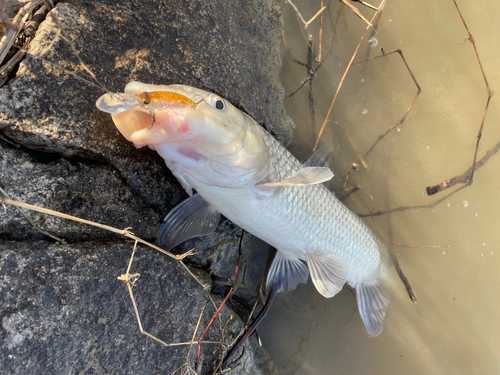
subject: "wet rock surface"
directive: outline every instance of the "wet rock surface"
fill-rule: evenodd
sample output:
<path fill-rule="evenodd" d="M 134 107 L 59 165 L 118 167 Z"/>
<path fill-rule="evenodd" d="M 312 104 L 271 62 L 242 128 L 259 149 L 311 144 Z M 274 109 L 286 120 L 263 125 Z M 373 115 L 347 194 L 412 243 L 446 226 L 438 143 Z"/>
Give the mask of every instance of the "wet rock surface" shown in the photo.
<path fill-rule="evenodd" d="M 11 198 L 119 228 L 131 227 L 136 235 L 150 241 L 156 239 L 162 219 L 172 207 L 187 196 L 156 153 L 147 149 L 137 150 L 119 134 L 110 117 L 95 108 L 95 100 L 107 90 L 120 91 L 131 80 L 160 84 L 183 83 L 215 92 L 248 113 L 284 143 L 291 141 L 292 124 L 284 112 L 282 88 L 279 79 L 281 61 L 282 23 L 279 8 L 273 1 L 237 1 L 233 2 L 169 1 L 117 2 L 104 0 L 59 3 L 40 26 L 17 73 L 0 91 L 0 186 Z M 117 277 L 126 271 L 133 244 L 104 230 L 24 210 L 34 224 L 67 241 L 69 245 L 54 245 L 55 241 L 35 230 L 14 207 L 0 210 L 0 308 L 1 364 L 7 373 L 172 373 L 186 362 L 188 347 L 165 347 L 140 334 L 126 287 Z M 206 306 L 200 325 L 204 330 L 213 312 L 206 293 L 179 264 L 154 250 L 141 248 L 131 270 L 142 274 L 134 290 L 145 330 L 169 343 L 190 341 L 202 309 Z M 237 260 L 240 229 L 224 219 L 213 235 L 181 245 L 178 250 L 200 250 L 188 262 L 206 284 L 211 284 L 206 271 L 231 280 Z M 266 353 L 252 340 L 233 365 L 232 374 L 272 374 L 275 368 Z M 208 344 L 202 350 L 202 374 L 215 372 L 221 353 L 220 345 Z M 223 334 L 226 345 L 244 324 L 236 316 L 226 327 Z M 244 258 L 246 287 L 254 290 L 257 283 L 249 276 L 260 272 Z M 87 75 L 73 49 L 96 75 L 98 84 Z M 59 37 L 48 50 L 60 26 L 72 45 Z M 220 328 L 215 328 L 206 340 L 218 340 Z M 229 321 L 230 308 L 223 310 L 223 322 Z M 60 68 L 87 78 L 80 80 Z M 194 345 L 188 362 L 193 366 Z M 46 51 L 44 60 L 34 57 Z"/>

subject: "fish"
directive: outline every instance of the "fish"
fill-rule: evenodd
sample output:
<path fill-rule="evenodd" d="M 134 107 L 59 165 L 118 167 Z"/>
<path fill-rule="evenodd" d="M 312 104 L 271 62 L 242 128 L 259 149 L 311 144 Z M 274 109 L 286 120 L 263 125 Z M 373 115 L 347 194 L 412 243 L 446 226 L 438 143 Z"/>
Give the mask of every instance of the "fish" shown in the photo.
<path fill-rule="evenodd" d="M 274 287 L 283 292 L 294 290 L 300 283 L 307 283 L 309 275 L 318 292 L 326 298 L 334 297 L 346 284 L 355 289 L 359 312 L 369 336 L 377 336 L 382 332 L 384 318 L 390 301 L 387 290 L 387 281 L 391 260 L 387 249 L 363 221 L 338 200 L 323 184 L 334 176 L 327 166 L 314 164 L 313 160 L 325 160 L 315 155 L 303 165 L 260 125 L 249 116 L 218 95 L 196 88 L 178 84 L 170 85 L 157 85 L 132 82 L 127 84 L 123 94 L 106 93 L 95 102 L 99 109 L 110 114 L 116 126 L 123 136 L 138 148 L 147 146 L 157 152 L 186 191 L 189 197 L 171 210 L 162 224 L 157 242 L 160 246 L 169 249 L 190 238 L 211 234 L 216 229 L 221 214 L 242 228 L 274 247 L 277 251 L 267 275 L 266 288 Z M 175 94 L 162 100 L 162 105 L 152 110 L 139 102 L 138 97 L 157 92 L 167 92 Z"/>

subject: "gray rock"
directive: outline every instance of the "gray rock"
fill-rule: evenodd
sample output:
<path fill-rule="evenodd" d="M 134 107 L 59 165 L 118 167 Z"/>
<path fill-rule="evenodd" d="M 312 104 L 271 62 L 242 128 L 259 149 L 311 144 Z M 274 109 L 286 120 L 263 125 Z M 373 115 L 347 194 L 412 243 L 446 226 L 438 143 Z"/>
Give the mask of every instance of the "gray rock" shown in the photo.
<path fill-rule="evenodd" d="M 131 227 L 136 235 L 145 239 L 154 239 L 157 235 L 160 216 L 154 209 L 142 206 L 139 200 L 135 199 L 134 192 L 122 179 L 119 172 L 109 166 L 92 163 L 92 161 L 66 159 L 54 154 L 45 155 L 28 150 L 16 150 L 0 144 L 0 172 L 2 187 L 11 199 L 65 213 L 81 218 L 123 229 Z M 72 242 L 95 239 L 116 238 L 114 234 L 98 228 L 28 210 L 24 211 L 34 224 L 58 236 Z M 17 240 L 38 238 L 47 240 L 47 237 L 34 229 L 12 205 L 5 210 L 0 210 L 0 237 Z"/>
<path fill-rule="evenodd" d="M 130 374 L 161 373 L 170 374 L 188 363 L 193 369 L 198 345 L 193 345 L 187 362 L 189 345 L 165 347 L 140 333 L 126 285 L 116 277 L 126 273 L 133 245 L 90 242 L 71 245 L 53 245 L 43 241 L 10 242 L 2 241 L 0 245 L 0 302 L 1 340 L 0 361 L 3 373 L 16 374 L 77 374 L 90 372 L 97 374 Z M 144 330 L 169 344 L 190 342 L 200 315 L 204 311 L 200 324 L 199 332 L 205 328 L 215 310 L 200 286 L 177 262 L 147 248 L 139 247 L 130 272 L 141 274 L 133 290 Z M 269 374 L 275 371 L 265 352 L 247 345 L 241 356 L 234 364 L 233 374 Z M 202 363 L 199 374 L 214 373 L 220 360 L 220 344 L 202 344 Z M 239 319 L 229 319 L 230 311 L 226 308 L 222 313 L 222 320 L 225 324 L 222 336 L 226 344 L 230 344 L 243 325 Z M 206 336 L 207 341 L 220 341 L 220 326 L 217 320 Z M 201 282 L 210 283 L 204 273 L 194 271 Z M 214 296 L 216 304 L 220 304 L 221 300 Z"/>
<path fill-rule="evenodd" d="M 284 112 L 283 93 L 279 78 L 282 41 L 282 21 L 278 5 L 273 0 L 225 1 L 101 1 L 60 2 L 41 25 L 15 77 L 0 89 L 0 136 L 20 145 L 18 149 L 0 139 L 0 185 L 12 198 L 123 229 L 127 227 L 143 239 L 155 241 L 162 218 L 187 195 L 156 153 L 147 149 L 137 150 L 119 134 L 109 116 L 95 109 L 95 101 L 106 91 L 122 91 L 126 83 L 133 80 L 158 84 L 182 83 L 216 92 L 249 114 L 285 144 L 291 140 L 292 123 Z M 125 287 L 115 278 L 125 270 L 131 247 L 120 238 L 102 230 L 32 212 L 26 213 L 35 224 L 72 244 L 58 247 L 52 240 L 36 231 L 12 206 L 0 211 L 0 283 L 2 304 L 1 363 L 8 373 L 168 373 L 182 365 L 185 348 L 166 348 L 139 334 Z M 169 259 L 142 249 L 137 262 L 142 276 L 137 288 L 148 308 L 143 315 L 146 329 L 169 342 L 188 341 L 207 298 L 205 293 Z M 181 252 L 195 247 L 198 254 L 189 261 L 194 265 L 231 281 L 236 263 L 240 229 L 224 219 L 216 232 L 204 239 L 193 240 L 180 246 Z M 273 366 L 266 354 L 251 341 L 235 365 L 234 373 L 273 373 Z M 257 289 L 264 272 L 267 246 L 242 260 L 242 282 L 248 296 Z M 221 354 L 219 348 L 204 346 L 204 373 L 213 372 Z M 226 344 L 241 326 L 240 319 L 235 319 L 227 326 Z M 96 75 L 97 84 L 85 73 L 72 47 Z M 61 25 L 72 46 L 60 38 L 47 50 Z M 208 306 L 201 327 L 213 312 Z M 232 310 L 224 308 L 222 317 L 226 321 Z M 86 80 L 77 79 L 66 71 L 75 72 Z M 44 60 L 34 57 L 46 51 Z"/>

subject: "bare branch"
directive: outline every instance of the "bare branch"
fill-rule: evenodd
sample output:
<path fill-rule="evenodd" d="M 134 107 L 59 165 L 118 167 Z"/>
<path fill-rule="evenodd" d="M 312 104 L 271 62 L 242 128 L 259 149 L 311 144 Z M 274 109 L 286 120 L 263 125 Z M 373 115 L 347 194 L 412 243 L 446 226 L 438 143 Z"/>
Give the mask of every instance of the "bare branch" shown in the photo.
<path fill-rule="evenodd" d="M 466 183 L 467 186 L 472 184 L 475 170 L 479 169 L 492 155 L 488 156 L 489 151 L 483 159 L 479 162 L 477 162 L 477 156 L 483 129 L 489 106 L 493 93 L 490 87 L 485 73 L 476 47 L 475 40 L 467 25 L 457 4 L 456 0 L 453 0 L 463 24 L 469 36 L 469 40 L 472 44 L 476 55 L 487 90 L 487 98 L 485 107 L 477 136 L 477 140 L 472 165 L 465 173 L 469 172 L 468 178 L 464 180 L 463 176 L 456 176 L 437 185 L 427 187 L 426 190 L 428 195 L 432 195 L 444 190 L 460 182 Z M 484 162 L 479 165 L 482 160 Z M 499 151 L 497 149 L 494 153 Z"/>
<path fill-rule="evenodd" d="M 354 52 L 342 77 L 336 92 L 329 109 L 326 117 L 319 133 L 317 137 L 315 145 L 313 151 L 317 149 L 320 139 L 323 133 L 330 116 L 333 106 L 337 98 L 343 83 L 348 72 L 355 58 L 364 39 L 370 28 L 368 25 L 364 33 L 361 37 L 357 47 Z M 379 6 L 377 11 L 372 18 L 370 22 L 373 24 L 375 19 L 376 19 L 383 8 L 385 4 L 386 0 L 382 0 Z"/>
<path fill-rule="evenodd" d="M 417 88 L 417 92 L 405 113 L 401 120 L 400 120 L 393 125 L 383 133 L 379 137 L 363 156 L 365 159 L 368 155 L 378 144 L 385 136 L 395 128 L 403 123 L 406 119 L 409 113 L 421 92 L 421 88 L 417 81 L 406 60 L 401 50 L 398 49 L 387 53 L 383 52 L 382 55 L 377 56 L 366 59 L 353 63 L 353 65 L 362 63 L 382 57 L 384 57 L 396 53 L 398 53 L 403 61 Z"/>

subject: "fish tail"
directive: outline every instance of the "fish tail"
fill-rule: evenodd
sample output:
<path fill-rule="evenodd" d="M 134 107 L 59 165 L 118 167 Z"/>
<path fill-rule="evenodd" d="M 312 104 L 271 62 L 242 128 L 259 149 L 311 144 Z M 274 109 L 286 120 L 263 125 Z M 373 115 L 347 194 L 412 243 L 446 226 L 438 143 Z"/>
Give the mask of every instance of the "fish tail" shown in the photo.
<path fill-rule="evenodd" d="M 382 332 L 383 326 L 383 322 L 389 302 L 390 302 L 387 291 L 387 287 L 385 286 L 382 278 L 375 278 L 377 279 L 367 280 L 357 283 L 356 288 L 356 295 L 359 311 L 366 328 L 370 336 L 376 337 Z"/>

